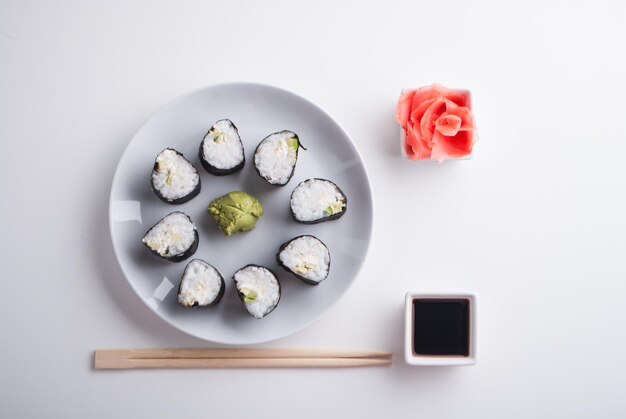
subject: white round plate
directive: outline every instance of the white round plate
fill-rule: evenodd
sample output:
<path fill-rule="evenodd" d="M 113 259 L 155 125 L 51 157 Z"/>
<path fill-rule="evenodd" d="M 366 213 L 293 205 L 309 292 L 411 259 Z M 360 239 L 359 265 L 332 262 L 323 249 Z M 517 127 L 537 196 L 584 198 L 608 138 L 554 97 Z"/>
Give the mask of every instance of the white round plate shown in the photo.
<path fill-rule="evenodd" d="M 123 154 L 114 176 L 110 199 L 110 227 L 114 251 L 126 278 L 141 300 L 166 322 L 189 334 L 205 340 L 227 344 L 250 344 L 273 340 L 292 334 L 317 320 L 339 299 L 356 277 L 368 249 L 372 226 L 372 196 L 365 168 L 356 148 L 348 136 L 331 117 L 311 102 L 285 90 L 258 84 L 236 83 L 203 88 L 179 98 L 156 113 L 136 134 Z M 341 219 L 313 225 L 298 224 L 290 217 L 289 196 L 297 183 L 312 177 L 326 178 L 333 181 L 344 191 L 348 200 L 347 211 Z M 197 168 L 201 177 L 201 193 L 183 205 L 169 205 L 159 200 L 150 188 L 150 177 L 155 156 L 167 146 L 179 150 Z M 192 218 L 199 231 L 199 247 L 194 256 L 180 263 L 172 263 L 151 254 L 140 241 L 146 231 L 164 216 L 175 210 L 183 211 Z M 303 233 L 318 236 L 328 247 L 331 254 L 331 266 L 328 278 L 316 287 L 302 282 L 278 266 L 275 257 L 280 244 Z M 240 172 L 226 176 L 214 176 L 205 171 L 199 162 L 198 151 L 201 140 L 212 124 L 222 118 L 230 118 L 238 128 L 245 148 L 246 164 Z M 258 143 L 267 135 L 282 130 L 294 130 L 307 150 L 301 150 L 293 178 L 283 187 L 268 185 L 253 168 L 253 153 Z M 282 290 L 280 302 L 272 313 L 260 320 L 249 315 L 238 298 L 232 279 L 235 270 L 252 263 L 269 267 L 277 274 Z M 177 304 L 177 289 L 185 266 L 192 258 L 199 258 L 215 266 L 226 280 L 226 293 L 215 307 L 190 309 Z M 225 237 L 206 210 L 211 200 L 233 190 L 241 190 L 258 197 L 266 211 L 254 230 Z"/>

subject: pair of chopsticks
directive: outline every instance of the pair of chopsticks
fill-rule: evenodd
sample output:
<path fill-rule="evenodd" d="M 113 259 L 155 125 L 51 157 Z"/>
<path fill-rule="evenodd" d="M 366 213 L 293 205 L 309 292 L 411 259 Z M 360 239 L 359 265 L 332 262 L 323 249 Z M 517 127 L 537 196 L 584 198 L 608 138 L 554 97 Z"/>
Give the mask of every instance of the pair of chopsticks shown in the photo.
<path fill-rule="evenodd" d="M 222 349 L 129 349 L 95 350 L 94 369 L 137 369 L 160 368 L 327 368 L 381 366 L 391 365 L 392 359 L 392 353 L 382 351 L 315 349 L 271 349 L 226 348 Z"/>

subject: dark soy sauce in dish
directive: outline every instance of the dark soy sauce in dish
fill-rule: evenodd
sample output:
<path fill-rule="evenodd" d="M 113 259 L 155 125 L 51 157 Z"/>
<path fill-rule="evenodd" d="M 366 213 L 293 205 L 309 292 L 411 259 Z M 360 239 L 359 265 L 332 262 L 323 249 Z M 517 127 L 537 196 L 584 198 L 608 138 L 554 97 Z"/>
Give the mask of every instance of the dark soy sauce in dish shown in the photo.
<path fill-rule="evenodd" d="M 445 356 L 469 356 L 470 316 L 469 308 L 470 300 L 464 299 L 419 298 L 413 300 L 413 350 L 416 356 L 425 355 L 430 356 L 434 355 Z"/>

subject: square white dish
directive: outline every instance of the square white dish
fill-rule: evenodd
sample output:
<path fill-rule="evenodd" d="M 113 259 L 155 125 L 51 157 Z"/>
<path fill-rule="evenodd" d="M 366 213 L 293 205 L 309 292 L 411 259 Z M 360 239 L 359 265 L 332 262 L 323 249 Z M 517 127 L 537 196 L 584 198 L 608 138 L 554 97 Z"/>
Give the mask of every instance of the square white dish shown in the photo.
<path fill-rule="evenodd" d="M 432 293 L 408 292 L 405 297 L 405 332 L 404 344 L 405 362 L 410 365 L 417 366 L 457 366 L 474 365 L 476 362 L 476 354 L 477 346 L 476 339 L 477 335 L 476 318 L 476 295 L 469 293 L 458 293 L 450 292 Z M 413 346 L 413 330 L 414 308 L 413 301 L 416 299 L 467 299 L 469 302 L 469 356 L 445 355 L 420 355 L 415 353 Z"/>

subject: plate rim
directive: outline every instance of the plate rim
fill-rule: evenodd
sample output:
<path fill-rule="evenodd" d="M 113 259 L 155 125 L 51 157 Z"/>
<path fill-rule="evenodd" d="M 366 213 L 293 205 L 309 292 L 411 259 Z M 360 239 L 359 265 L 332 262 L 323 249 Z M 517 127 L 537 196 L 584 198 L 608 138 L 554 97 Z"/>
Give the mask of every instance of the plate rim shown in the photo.
<path fill-rule="evenodd" d="M 374 207 L 373 193 L 368 170 L 364 160 L 358 148 L 341 124 L 322 107 L 316 103 L 298 94 L 286 89 L 267 84 L 254 82 L 224 82 L 199 87 L 178 96 L 162 105 L 148 117 L 134 133 L 126 145 L 118 160 L 111 184 L 109 195 L 109 234 L 116 260 L 125 280 L 139 300 L 153 313 L 165 323 L 171 327 L 185 334 L 206 342 L 237 346 L 243 346 L 269 342 L 288 337 L 300 332 L 323 318 L 345 295 L 353 285 L 363 266 L 368 255 L 373 233 Z M 144 301 L 133 281 L 129 280 L 129 275 L 121 262 L 118 249 L 115 242 L 113 230 L 113 195 L 115 186 L 118 180 L 121 164 L 128 152 L 131 144 L 140 132 L 161 112 L 172 107 L 190 97 L 203 91 L 225 87 L 234 87 L 261 88 L 279 91 L 283 94 L 290 95 L 309 104 L 318 110 L 326 117 L 335 124 L 348 141 L 349 145 L 358 157 L 363 169 L 365 184 L 369 198 L 370 216 L 368 226 L 368 233 L 362 260 L 360 260 L 355 273 L 348 285 L 328 307 L 310 320 L 285 334 L 280 334 L 251 342 L 241 342 L 210 339 L 179 327 Z"/>

